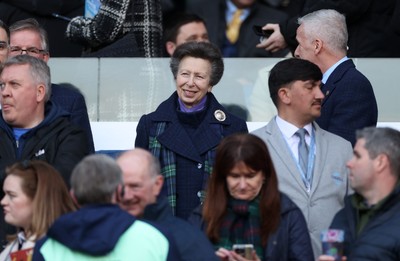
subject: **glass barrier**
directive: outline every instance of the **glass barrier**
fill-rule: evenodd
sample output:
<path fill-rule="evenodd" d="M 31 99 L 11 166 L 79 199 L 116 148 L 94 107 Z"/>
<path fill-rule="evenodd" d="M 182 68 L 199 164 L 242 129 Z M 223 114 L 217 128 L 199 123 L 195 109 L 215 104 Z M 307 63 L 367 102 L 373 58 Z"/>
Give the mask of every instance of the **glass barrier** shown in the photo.
<path fill-rule="evenodd" d="M 169 66 L 169 58 L 100 58 L 52 58 L 49 62 L 52 74 L 52 83 L 69 83 L 81 90 L 86 99 L 90 120 L 94 122 L 137 122 L 143 114 L 154 111 L 159 104 L 174 92 L 175 86 Z M 225 63 L 225 70 L 221 82 L 214 87 L 212 91 L 219 101 L 226 106 L 228 110 L 249 122 L 267 122 L 277 112 L 269 96 L 267 82 L 269 69 L 280 59 L 272 58 L 226 58 Z M 373 86 L 378 103 L 379 115 L 378 122 L 400 122 L 400 88 L 397 77 L 400 71 L 400 59 L 359 58 L 354 60 L 358 69 L 367 76 Z"/>

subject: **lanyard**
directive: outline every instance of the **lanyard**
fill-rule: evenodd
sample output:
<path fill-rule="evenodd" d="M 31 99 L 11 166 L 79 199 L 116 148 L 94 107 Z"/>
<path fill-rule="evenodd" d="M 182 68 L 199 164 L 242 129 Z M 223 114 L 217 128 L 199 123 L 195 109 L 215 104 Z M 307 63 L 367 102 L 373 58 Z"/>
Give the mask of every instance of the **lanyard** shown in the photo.
<path fill-rule="evenodd" d="M 304 173 L 299 163 L 299 162 L 294 155 L 286 139 L 282 133 L 282 136 L 286 143 L 288 148 L 291 153 L 293 159 L 296 163 L 298 169 L 301 175 L 302 180 L 306 188 L 308 194 L 309 193 L 311 192 L 311 188 L 313 176 L 313 170 L 315 158 L 315 153 L 316 149 L 315 142 L 315 135 L 314 128 L 312 128 L 311 135 L 310 150 L 309 148 L 308 158 L 307 173 Z"/>

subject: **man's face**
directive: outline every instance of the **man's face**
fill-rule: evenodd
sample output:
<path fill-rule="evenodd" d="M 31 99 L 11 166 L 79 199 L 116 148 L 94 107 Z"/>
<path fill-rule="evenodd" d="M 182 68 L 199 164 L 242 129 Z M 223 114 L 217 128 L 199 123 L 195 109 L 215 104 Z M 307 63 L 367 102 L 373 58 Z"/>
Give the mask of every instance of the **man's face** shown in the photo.
<path fill-rule="evenodd" d="M 0 28 L 0 64 L 4 63 L 8 56 L 9 52 L 9 40 L 6 31 L 2 28 Z"/>
<path fill-rule="evenodd" d="M 365 146 L 365 139 L 361 138 L 363 139 L 358 139 L 355 145 L 353 153 L 353 157 L 347 162 L 347 166 L 350 171 L 349 179 L 351 187 L 356 191 L 362 195 L 366 192 L 370 190 L 375 181 L 375 177 L 374 172 L 375 174 L 374 161 L 377 159 L 371 159 L 369 154 Z"/>
<path fill-rule="evenodd" d="M 162 181 L 160 185 L 160 176 L 154 177 L 149 174 L 149 170 L 147 162 L 143 161 L 143 158 L 125 157 L 121 157 L 116 161 L 122 170 L 123 174 L 123 180 L 125 188 L 124 195 L 120 202 L 120 205 L 124 210 L 137 217 L 141 217 L 142 216 L 147 205 L 155 203 L 161 187 Z"/>
<path fill-rule="evenodd" d="M 286 92 L 284 96 L 285 102 L 290 108 L 290 113 L 289 118 L 304 126 L 305 125 L 313 121 L 320 116 L 321 112 L 321 107 L 324 96 L 320 89 L 321 81 L 301 81 L 299 80 L 292 83 L 290 87 L 283 88 Z"/>
<path fill-rule="evenodd" d="M 37 125 L 43 119 L 43 115 L 37 113 L 39 110 L 39 104 L 44 100 L 44 86 L 41 84 L 37 84 L 30 73 L 30 66 L 26 64 L 24 65 L 13 65 L 4 68 L 0 76 L 0 87 L 1 96 L 0 98 L 3 118 L 10 126 L 21 128 L 31 128 Z"/>
<path fill-rule="evenodd" d="M 295 57 L 310 61 L 315 63 L 316 57 L 314 52 L 316 48 L 315 44 L 313 40 L 307 37 L 304 31 L 304 26 L 303 24 L 298 27 L 296 35 L 296 39 L 298 43 L 298 45 L 295 51 Z"/>
<path fill-rule="evenodd" d="M 207 30 L 204 24 L 200 22 L 194 22 L 183 25 L 180 29 L 176 41 L 176 45 L 178 46 L 182 44 L 190 41 L 205 42 L 209 42 L 209 40 Z"/>
<path fill-rule="evenodd" d="M 232 0 L 232 3 L 238 8 L 242 9 L 251 7 L 256 1 L 257 0 Z"/>
<path fill-rule="evenodd" d="M 49 58 L 49 54 L 43 50 L 44 46 L 42 44 L 40 36 L 37 32 L 30 30 L 22 30 L 16 31 L 11 33 L 10 38 L 10 56 L 14 56 L 22 54 L 27 54 L 43 60 L 47 62 Z M 20 50 L 26 50 L 23 52 Z"/>
<path fill-rule="evenodd" d="M 180 27 L 175 43 L 169 40 L 166 44 L 166 49 L 171 57 L 177 47 L 182 44 L 190 41 L 205 42 L 209 42 L 209 40 L 207 30 L 203 22 L 191 22 Z"/>

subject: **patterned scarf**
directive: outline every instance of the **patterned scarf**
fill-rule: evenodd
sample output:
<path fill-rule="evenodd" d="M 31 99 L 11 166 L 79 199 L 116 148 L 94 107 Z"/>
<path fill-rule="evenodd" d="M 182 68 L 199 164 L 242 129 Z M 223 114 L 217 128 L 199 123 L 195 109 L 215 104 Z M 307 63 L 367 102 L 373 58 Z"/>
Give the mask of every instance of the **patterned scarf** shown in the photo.
<path fill-rule="evenodd" d="M 216 248 L 222 247 L 228 249 L 232 249 L 233 244 L 253 244 L 258 256 L 263 260 L 263 248 L 261 243 L 260 228 L 259 198 L 257 198 L 251 201 L 247 201 L 230 198 L 227 208 L 227 212 L 223 220 L 219 233 L 220 238 Z"/>
<path fill-rule="evenodd" d="M 177 214 L 176 213 L 176 156 L 174 152 L 167 149 L 163 147 L 157 139 L 158 136 L 163 133 L 166 127 L 166 122 L 159 122 L 156 127 L 156 133 L 154 137 L 152 136 L 149 137 L 149 149 L 154 156 L 160 160 L 161 172 L 164 177 L 164 182 L 167 187 L 167 197 L 172 209 L 173 215 Z M 204 165 L 204 173 L 205 173 L 202 186 L 203 190 L 200 193 L 200 203 L 203 203 L 205 198 L 205 191 L 208 179 L 211 174 L 215 150 L 211 150 L 207 152 Z"/>

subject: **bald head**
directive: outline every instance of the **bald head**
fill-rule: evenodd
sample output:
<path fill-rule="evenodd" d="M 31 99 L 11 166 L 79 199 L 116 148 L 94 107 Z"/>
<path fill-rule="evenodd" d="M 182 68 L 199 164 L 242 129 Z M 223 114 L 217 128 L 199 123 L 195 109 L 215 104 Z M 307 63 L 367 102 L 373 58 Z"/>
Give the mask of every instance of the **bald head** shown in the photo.
<path fill-rule="evenodd" d="M 143 215 L 146 206 L 155 202 L 163 184 L 163 179 L 160 173 L 160 166 L 158 160 L 149 152 L 143 149 L 137 149 L 131 150 L 124 153 L 117 159 L 117 163 L 123 171 L 123 180 L 125 187 L 125 195 L 121 202 L 121 207 L 133 215 L 139 217 Z"/>
<path fill-rule="evenodd" d="M 131 169 L 136 169 L 136 172 L 143 172 L 144 174 L 154 178 L 158 175 L 160 175 L 160 166 L 158 161 L 149 151 L 142 149 L 138 148 L 133 150 L 128 151 L 120 155 L 117 160 L 118 163 L 123 172 L 129 172 L 133 170 Z"/>

